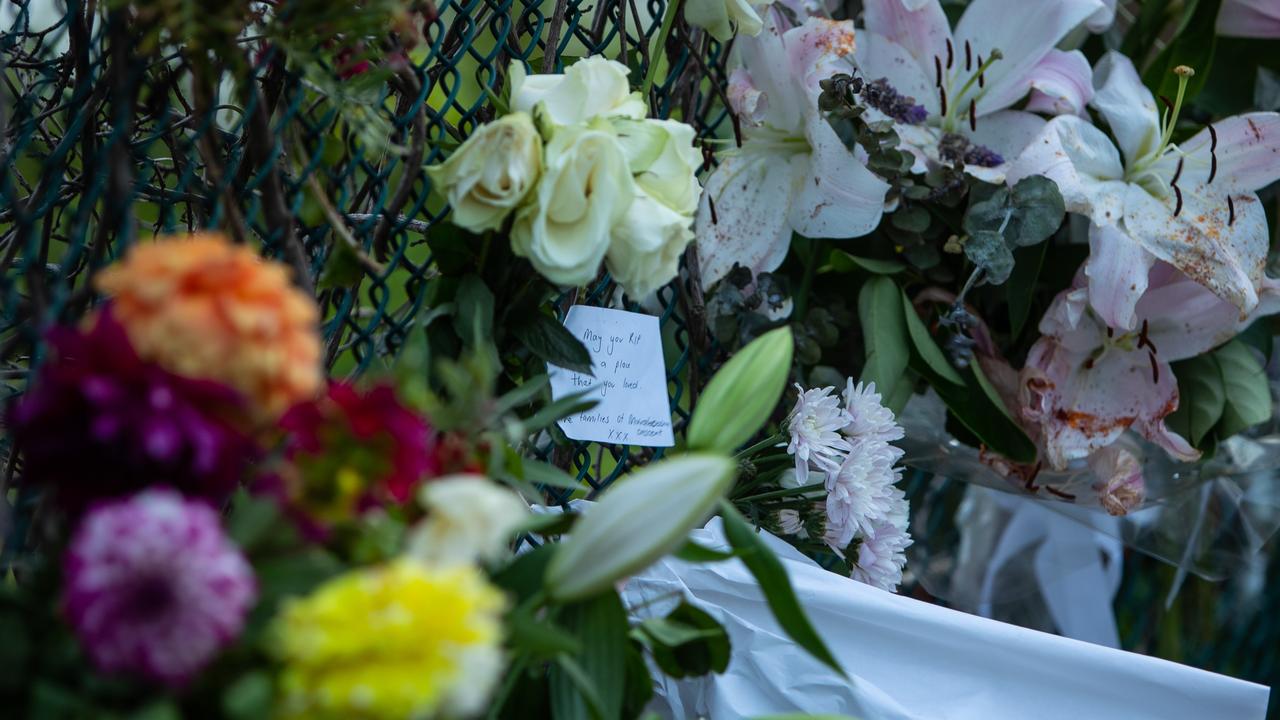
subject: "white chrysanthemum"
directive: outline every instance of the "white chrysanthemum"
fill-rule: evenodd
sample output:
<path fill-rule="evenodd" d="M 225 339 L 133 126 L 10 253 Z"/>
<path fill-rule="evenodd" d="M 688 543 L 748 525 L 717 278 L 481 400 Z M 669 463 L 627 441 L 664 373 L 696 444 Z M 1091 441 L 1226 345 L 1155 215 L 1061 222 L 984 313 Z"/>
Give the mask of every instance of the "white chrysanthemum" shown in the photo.
<path fill-rule="evenodd" d="M 871 530 L 863 535 L 859 544 L 851 575 L 853 579 L 887 591 L 895 591 L 902 578 L 902 571 L 906 562 L 905 549 L 913 543 L 907 531 L 907 502 L 899 495 L 890 513 L 875 522 Z"/>
<path fill-rule="evenodd" d="M 787 508 L 777 511 L 777 518 L 780 530 L 783 534 L 799 536 L 807 535 L 803 523 L 800 513 L 794 509 Z"/>
<path fill-rule="evenodd" d="M 896 459 L 895 448 L 881 441 L 868 440 L 855 443 L 850 452 L 838 469 L 829 474 L 826 482 L 827 496 L 826 502 L 827 524 L 824 540 L 838 553 L 842 552 L 859 532 L 869 533 L 878 520 L 891 513 L 895 492 L 900 493 L 893 485 L 899 478 L 899 471 L 892 466 Z"/>
<path fill-rule="evenodd" d="M 882 404 L 882 397 L 876 390 L 874 381 L 865 385 L 860 382 L 855 385 L 852 379 L 848 379 L 846 388 L 843 394 L 844 408 L 851 421 L 841 430 L 845 436 L 855 440 L 876 439 L 887 443 L 904 438 L 904 430 L 896 421 L 894 413 Z"/>
<path fill-rule="evenodd" d="M 850 418 L 840 405 L 839 398 L 832 395 L 834 387 L 805 390 L 796 383 L 799 395 L 795 406 L 788 419 L 788 431 L 791 439 L 786 451 L 795 456 L 796 476 L 805 477 L 810 462 L 822 469 L 832 471 L 840 465 L 839 455 L 852 449 L 850 443 L 840 435 L 840 430 L 849 424 Z"/>

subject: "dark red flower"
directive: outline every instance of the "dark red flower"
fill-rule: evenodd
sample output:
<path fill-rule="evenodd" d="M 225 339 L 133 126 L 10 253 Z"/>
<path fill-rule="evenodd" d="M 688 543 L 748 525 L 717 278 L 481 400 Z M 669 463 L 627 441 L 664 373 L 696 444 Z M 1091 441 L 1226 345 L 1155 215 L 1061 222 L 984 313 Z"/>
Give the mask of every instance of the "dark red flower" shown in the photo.
<path fill-rule="evenodd" d="M 346 515 L 350 510 L 371 504 L 408 502 L 421 481 L 439 474 L 440 464 L 437 452 L 436 432 L 426 420 L 400 402 L 393 387 L 379 384 L 363 392 L 348 383 L 331 383 L 325 398 L 296 405 L 279 422 L 286 434 L 285 457 L 295 467 L 299 489 L 294 493 L 304 506 L 332 519 Z"/>

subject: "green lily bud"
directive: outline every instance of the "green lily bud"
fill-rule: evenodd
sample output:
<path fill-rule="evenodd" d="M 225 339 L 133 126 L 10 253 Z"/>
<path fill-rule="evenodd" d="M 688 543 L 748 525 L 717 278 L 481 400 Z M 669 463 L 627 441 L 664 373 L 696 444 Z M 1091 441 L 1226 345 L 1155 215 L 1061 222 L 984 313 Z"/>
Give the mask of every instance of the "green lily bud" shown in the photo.
<path fill-rule="evenodd" d="M 703 523 L 732 484 L 736 466 L 730 458 L 709 454 L 688 454 L 657 462 L 631 474 L 609 489 L 595 507 L 585 513 L 550 561 L 545 576 L 545 587 L 551 597 L 561 602 L 582 599 L 607 588 L 617 580 L 639 571 L 681 546 L 689 532 Z"/>
<path fill-rule="evenodd" d="M 793 338 L 789 327 L 781 327 L 760 336 L 737 353 L 716 373 L 698 400 L 687 433 L 688 447 L 692 450 L 712 450 L 730 453 L 751 438 L 769 418 L 781 398 L 791 367 L 793 348 Z"/>

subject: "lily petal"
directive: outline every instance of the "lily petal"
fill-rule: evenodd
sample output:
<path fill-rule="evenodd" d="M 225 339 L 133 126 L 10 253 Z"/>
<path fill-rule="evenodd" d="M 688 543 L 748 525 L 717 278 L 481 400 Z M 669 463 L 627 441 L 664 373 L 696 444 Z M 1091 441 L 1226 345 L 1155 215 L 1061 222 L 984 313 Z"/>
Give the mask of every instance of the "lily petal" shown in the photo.
<path fill-rule="evenodd" d="M 802 25 L 786 32 L 783 38 L 792 70 L 792 78 L 802 78 L 803 92 L 815 95 L 819 92 L 819 82 L 837 73 L 853 71 L 856 46 L 853 22 L 846 20 L 840 21 L 817 17 L 809 17 Z"/>
<path fill-rule="evenodd" d="M 789 248 L 792 231 L 787 221 L 793 183 L 793 166 L 789 156 L 778 153 L 744 151 L 725 158 L 707 180 L 695 220 L 695 233 L 703 288 L 707 289 L 730 271 L 735 263 L 751 269 L 753 274 L 776 269 L 783 261 Z"/>
<path fill-rule="evenodd" d="M 965 135 L 971 140 L 996 152 L 1008 161 L 1018 158 L 1023 152 L 1041 133 L 1047 123 L 1045 119 L 1032 113 L 1015 110 L 1003 110 L 978 119 L 976 123 L 976 130 L 969 132 L 966 127 Z"/>
<path fill-rule="evenodd" d="M 866 235 L 876 228 L 881 218 L 889 185 L 869 171 L 862 161 L 852 155 L 824 118 L 814 113 L 809 120 L 807 130 L 812 153 L 793 158 L 795 188 L 792 195 L 790 222 L 792 229 L 804 236 L 816 238 L 850 238 Z"/>
<path fill-rule="evenodd" d="M 1280 37 L 1280 6 L 1272 0 L 1224 0 L 1217 19 L 1216 30 L 1219 35 L 1233 37 L 1268 38 Z"/>
<path fill-rule="evenodd" d="M 1032 97 L 1026 106 L 1026 110 L 1056 115 L 1061 114 L 1081 115 L 1093 96 L 1092 69 L 1086 57 L 1079 50 L 1067 52 L 1054 49 L 1043 58 L 1031 72 Z"/>
<path fill-rule="evenodd" d="M 1102 6 L 1097 10 L 1085 21 L 1085 25 L 1088 30 L 1093 33 L 1101 33 L 1106 31 L 1114 23 L 1116 0 L 1103 0 Z"/>
<path fill-rule="evenodd" d="M 774 17 L 776 13 L 769 13 L 762 31 L 756 37 L 738 37 L 735 41 L 735 49 L 741 66 L 749 72 L 754 86 L 767 100 L 760 114 L 760 121 L 781 130 L 787 131 L 799 129 L 802 124 L 802 114 L 808 100 L 806 91 L 794 80 L 791 67 L 783 59 L 787 55 L 781 31 L 778 27 Z"/>
<path fill-rule="evenodd" d="M 1213 182 L 1208 184 L 1218 192 L 1233 192 L 1254 193 L 1280 178 L 1280 112 L 1256 112 L 1226 118 L 1213 124 L 1213 131 L 1217 136 L 1216 148 L 1211 155 L 1212 135 L 1208 127 L 1180 145 L 1185 164 L 1184 175 L 1193 168 L 1201 173 L 1206 180 L 1212 169 L 1212 157 L 1216 157 L 1216 169 Z"/>
<path fill-rule="evenodd" d="M 857 36 L 856 62 L 863 77 L 873 81 L 883 78 L 901 94 L 911 97 L 916 104 L 924 106 L 930 116 L 939 114 L 938 94 L 932 79 L 918 63 L 908 48 L 872 30 L 865 30 Z M 887 0 L 892 4 L 897 0 Z"/>
<path fill-rule="evenodd" d="M 769 107 L 767 96 L 756 87 L 749 72 L 743 68 L 735 68 L 730 76 L 726 93 L 729 103 L 733 110 L 745 124 L 757 126 L 761 124 Z"/>
<path fill-rule="evenodd" d="M 1091 224 L 1089 232 L 1090 253 L 1083 270 L 1088 279 L 1089 303 L 1104 323 L 1119 330 L 1131 330 L 1136 328 L 1135 308 L 1147 289 L 1149 270 L 1156 259 L 1118 227 Z"/>
<path fill-rule="evenodd" d="M 1022 406 L 1024 417 L 1041 425 L 1045 459 L 1053 469 L 1063 470 L 1072 461 L 1086 458 L 1093 452 L 1116 441 L 1125 430 L 1131 427 L 1153 441 L 1181 449 L 1186 445 L 1173 439 L 1177 437 L 1164 426 L 1164 418 L 1178 406 L 1177 380 L 1167 362 L 1143 349 L 1127 350 L 1111 347 L 1097 356 L 1072 352 L 1052 337 L 1043 337 L 1032 347 L 1023 374 L 1024 390 L 1032 383 L 1034 404 Z"/>
<path fill-rule="evenodd" d="M 950 24 L 938 0 L 868 0 L 863 4 L 865 9 L 864 22 L 866 31 L 877 34 L 903 47 L 916 62 L 921 73 L 932 72 L 933 57 L 937 56 L 946 59 L 946 41 L 952 37 Z M 872 80 L 879 76 L 868 75 Z"/>
<path fill-rule="evenodd" d="M 1204 185 L 1181 187 L 1181 209 L 1173 192 L 1159 199 L 1140 186 L 1130 184 L 1124 196 L 1124 227 L 1130 236 L 1156 257 L 1169 263 L 1225 300 L 1235 305 L 1242 314 L 1252 311 L 1258 302 L 1257 289 L 1261 285 L 1268 244 L 1265 215 L 1256 196 L 1251 194 L 1234 196 L 1230 207 L 1225 196 L 1210 192 Z"/>
<path fill-rule="evenodd" d="M 1280 312 L 1280 290 L 1274 280 L 1266 279 L 1259 293 L 1259 302 L 1250 314 L 1242 318 L 1237 307 L 1223 300 L 1201 285 L 1165 263 L 1160 263 L 1151 270 L 1149 289 L 1136 308 L 1137 315 L 1148 321 L 1148 336 L 1160 355 L 1170 362 L 1197 356 L 1228 341 L 1259 317 Z"/>
<path fill-rule="evenodd" d="M 1123 199 L 1127 186 L 1123 180 L 1124 170 L 1116 148 L 1102 131 L 1077 116 L 1060 116 L 1048 122 L 1038 137 L 1031 142 L 1013 164 L 1008 173 L 1009 183 L 1034 175 L 1045 175 L 1057 184 L 1069 211 L 1088 215 L 1096 225 L 1115 225 L 1123 218 Z"/>
<path fill-rule="evenodd" d="M 1156 150 L 1160 139 L 1159 116 L 1153 95 L 1143 84 L 1130 59 L 1114 50 L 1106 54 L 1095 67 L 1093 81 L 1095 92 L 1092 104 L 1107 120 L 1120 148 L 1130 164 Z"/>
<path fill-rule="evenodd" d="M 989 57 L 992 49 L 999 49 L 1004 58 L 993 63 L 985 74 L 985 88 L 972 90 L 976 99 L 978 114 L 987 114 L 1010 106 L 1030 92 L 1033 71 L 1040 62 L 1068 32 L 1078 26 L 1103 6 L 1099 0 L 1049 0 L 1032 4 L 1022 0 L 974 0 L 966 9 L 955 29 L 955 42 L 959 51 L 967 41 L 978 56 Z"/>

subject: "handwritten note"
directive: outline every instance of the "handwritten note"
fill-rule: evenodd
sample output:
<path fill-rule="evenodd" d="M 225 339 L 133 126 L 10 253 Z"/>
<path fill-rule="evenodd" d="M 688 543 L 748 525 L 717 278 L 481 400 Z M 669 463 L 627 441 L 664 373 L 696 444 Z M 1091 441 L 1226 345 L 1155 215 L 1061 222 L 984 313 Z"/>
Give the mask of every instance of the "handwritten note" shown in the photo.
<path fill-rule="evenodd" d="M 558 424 L 568 437 L 577 440 L 655 447 L 670 447 L 674 444 L 659 323 L 655 316 L 580 305 L 570 308 L 564 326 L 585 345 L 591 356 L 594 376 L 551 365 L 548 369 L 553 397 L 557 399 L 577 392 L 588 391 L 586 397 L 598 400 L 597 405 L 588 411 L 562 419 Z"/>

